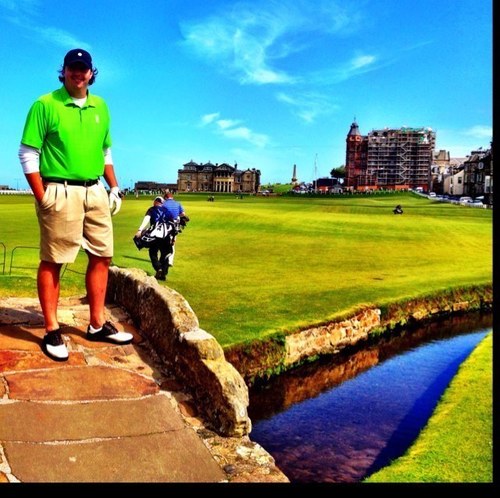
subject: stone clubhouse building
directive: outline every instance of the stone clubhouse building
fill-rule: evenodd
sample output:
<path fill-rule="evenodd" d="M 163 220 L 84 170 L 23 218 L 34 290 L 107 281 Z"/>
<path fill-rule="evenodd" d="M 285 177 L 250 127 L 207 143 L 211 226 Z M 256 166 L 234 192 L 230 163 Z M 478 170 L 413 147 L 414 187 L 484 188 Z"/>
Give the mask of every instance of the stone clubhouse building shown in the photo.
<path fill-rule="evenodd" d="M 231 193 L 258 193 L 260 186 L 261 171 L 254 168 L 243 170 L 238 169 L 238 165 L 231 166 L 227 163 L 220 163 L 212 164 L 210 161 L 206 163 L 197 163 L 192 160 L 184 164 L 182 169 L 178 169 L 177 192 L 208 192 Z"/>

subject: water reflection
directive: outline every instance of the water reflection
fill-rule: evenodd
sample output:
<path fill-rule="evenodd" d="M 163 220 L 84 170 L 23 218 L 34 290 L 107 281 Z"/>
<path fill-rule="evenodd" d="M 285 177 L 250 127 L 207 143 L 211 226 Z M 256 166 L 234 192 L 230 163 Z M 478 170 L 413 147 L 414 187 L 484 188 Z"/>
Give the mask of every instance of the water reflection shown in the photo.
<path fill-rule="evenodd" d="M 278 465 L 292 482 L 356 482 L 387 464 L 392 459 L 402 454 L 413 441 L 427 421 L 442 393 L 462 362 L 491 327 L 492 316 L 472 314 L 439 321 L 411 331 L 404 331 L 397 336 L 379 340 L 376 344 L 366 344 L 346 354 L 338 354 L 282 375 L 263 385 L 254 385 L 250 391 L 249 413 L 253 423 L 251 437 L 273 455 Z"/>

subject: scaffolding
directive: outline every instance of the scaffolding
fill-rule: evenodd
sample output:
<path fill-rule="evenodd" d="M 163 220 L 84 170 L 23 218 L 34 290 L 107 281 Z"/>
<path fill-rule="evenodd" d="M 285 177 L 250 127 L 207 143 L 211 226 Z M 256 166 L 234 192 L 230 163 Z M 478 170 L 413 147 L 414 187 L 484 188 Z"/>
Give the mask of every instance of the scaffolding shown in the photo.
<path fill-rule="evenodd" d="M 404 127 L 397 129 L 372 130 L 363 140 L 366 144 L 366 160 L 364 165 L 356 164 L 356 179 L 355 183 L 357 188 L 372 188 L 397 189 L 419 187 L 428 188 L 430 180 L 430 173 L 435 144 L 436 133 L 430 128 L 426 127 L 417 128 Z M 347 169 L 350 166 L 348 160 Z"/>

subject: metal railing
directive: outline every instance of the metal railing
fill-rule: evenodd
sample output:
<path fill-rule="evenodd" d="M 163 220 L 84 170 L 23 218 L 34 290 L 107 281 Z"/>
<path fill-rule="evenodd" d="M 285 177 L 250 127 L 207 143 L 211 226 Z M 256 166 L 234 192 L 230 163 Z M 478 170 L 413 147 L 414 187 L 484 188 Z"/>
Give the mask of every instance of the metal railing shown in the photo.
<path fill-rule="evenodd" d="M 13 268 L 21 268 L 34 269 L 38 268 L 38 265 L 33 267 L 34 266 L 17 266 L 13 265 L 15 251 L 19 249 L 32 249 L 39 250 L 39 247 L 33 246 L 17 246 L 15 247 L 14 247 L 11 253 L 10 263 L 9 268 L 9 275 L 11 275 L 12 269 Z"/>
<path fill-rule="evenodd" d="M 3 252 L 2 263 L 0 263 L 2 267 L 2 274 L 5 274 L 6 260 L 6 247 L 4 243 L 2 242 L 0 242 L 0 246 L 2 247 Z"/>
<path fill-rule="evenodd" d="M 10 276 L 12 273 L 12 269 L 38 269 L 38 263 L 36 266 L 32 266 L 24 264 L 14 264 L 14 259 L 16 252 L 23 249 L 34 250 L 39 250 L 39 246 L 15 246 L 11 251 L 9 268 L 8 273 Z M 70 262 L 63 265 L 61 273 L 61 278 L 63 277 L 66 271 L 75 273 L 85 275 L 85 271 L 80 271 L 70 268 Z M 3 250 L 3 262 L 0 262 L 0 266 L 3 268 L 2 274 L 5 274 L 6 270 L 6 255 L 7 251 L 4 243 L 0 241 L 0 245 Z M 81 248 L 80 253 L 86 253 Z"/>

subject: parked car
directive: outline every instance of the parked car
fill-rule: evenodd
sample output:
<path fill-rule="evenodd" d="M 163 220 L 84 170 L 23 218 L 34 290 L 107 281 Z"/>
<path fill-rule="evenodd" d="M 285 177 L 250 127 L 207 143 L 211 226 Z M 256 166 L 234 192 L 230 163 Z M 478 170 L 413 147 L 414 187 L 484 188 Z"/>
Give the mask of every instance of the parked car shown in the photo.
<path fill-rule="evenodd" d="M 470 201 L 472 201 L 472 198 L 469 196 L 463 196 L 459 198 L 459 203 L 462 204 L 466 204 Z"/>
<path fill-rule="evenodd" d="M 436 193 L 434 192 L 430 192 L 428 195 L 428 197 L 436 197 Z"/>

